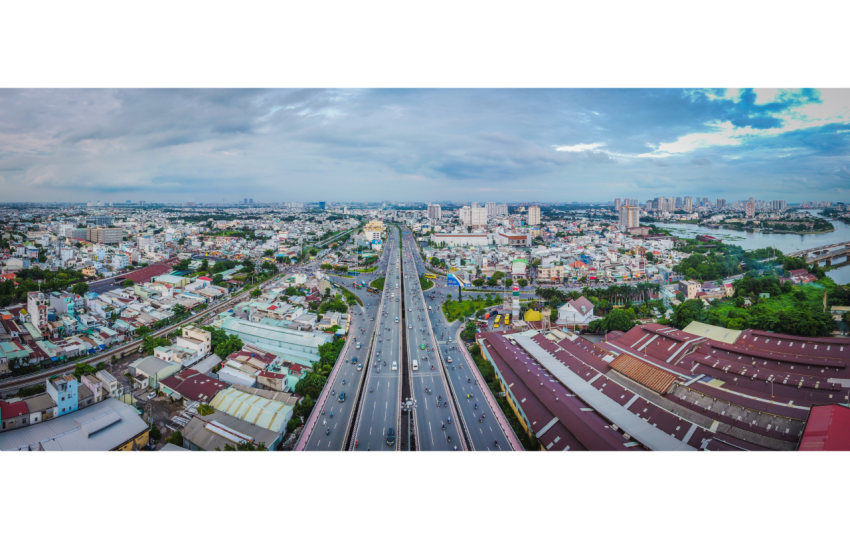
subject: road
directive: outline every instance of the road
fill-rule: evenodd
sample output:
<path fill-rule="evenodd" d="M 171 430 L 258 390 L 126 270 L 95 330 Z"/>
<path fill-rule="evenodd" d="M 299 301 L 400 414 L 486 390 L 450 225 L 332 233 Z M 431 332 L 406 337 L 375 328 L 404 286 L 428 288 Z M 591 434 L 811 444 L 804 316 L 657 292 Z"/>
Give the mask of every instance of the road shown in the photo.
<path fill-rule="evenodd" d="M 464 356 L 457 348 L 459 344 L 453 340 L 460 323 L 456 321 L 450 324 L 446 320 L 441 308 L 447 293 L 452 290 L 444 286 L 445 280 L 441 278 L 435 286 L 425 292 L 425 309 L 432 308 L 427 312 L 434 332 L 439 338 L 437 342 L 442 358 L 452 357 L 452 364 L 445 363 L 447 376 L 460 404 L 458 412 L 463 416 L 472 450 L 510 451 L 511 447 L 507 438 L 495 418 L 494 411 L 483 396 L 481 391 L 489 391 L 489 388 L 480 388 L 470 370 L 475 367 L 468 364 Z M 427 271 L 419 252 L 412 244 L 412 237 L 406 229 L 404 236 L 406 245 L 414 247 L 407 252 L 413 253 L 412 258 L 415 263 L 410 272 L 414 277 L 418 287 L 418 275 Z M 473 395 L 469 399 L 465 398 L 467 394 Z M 416 411 L 421 411 L 421 405 Z"/>
<path fill-rule="evenodd" d="M 381 297 L 362 289 L 351 288 L 352 280 L 331 276 L 330 281 L 339 286 L 346 287 L 363 301 L 363 307 L 356 306 L 351 309 L 351 324 L 348 335 L 351 341 L 328 381 L 331 391 L 322 394 L 314 409 L 318 416 L 316 426 L 309 433 L 303 449 L 309 451 L 341 451 L 345 449 L 346 436 L 356 405 L 356 391 L 366 370 L 358 370 L 358 365 L 365 369 L 369 361 L 367 355 L 375 331 Z M 343 391 L 347 395 L 343 403 L 338 400 Z M 382 266 L 386 266 L 385 255 L 382 259 Z M 360 349 L 355 348 L 358 341 L 362 344 Z"/>
<path fill-rule="evenodd" d="M 401 339 L 401 302 L 399 289 L 394 286 L 400 281 L 399 233 L 393 228 L 391 241 L 385 247 L 387 259 L 381 262 L 381 267 L 387 267 L 385 285 L 377 318 L 375 340 L 363 390 L 353 437 L 356 443 L 355 451 L 393 451 L 399 448 L 399 421 L 402 362 Z M 387 445 L 387 430 L 391 426 L 396 433 L 396 440 L 393 446 Z M 395 362 L 396 370 L 391 367 Z"/>
<path fill-rule="evenodd" d="M 443 369 L 440 368 L 440 358 L 436 352 L 436 340 L 428 323 L 427 312 L 419 280 L 419 274 L 408 235 L 405 230 L 405 245 L 403 254 L 406 322 L 409 356 L 407 366 L 411 368 L 414 360 L 418 361 L 418 371 L 411 370 L 413 395 L 415 403 L 415 421 L 419 451 L 447 450 L 460 450 L 465 448 L 461 441 L 454 403 L 449 401 L 449 395 Z M 446 363 L 446 369 L 454 368 L 454 363 Z"/>

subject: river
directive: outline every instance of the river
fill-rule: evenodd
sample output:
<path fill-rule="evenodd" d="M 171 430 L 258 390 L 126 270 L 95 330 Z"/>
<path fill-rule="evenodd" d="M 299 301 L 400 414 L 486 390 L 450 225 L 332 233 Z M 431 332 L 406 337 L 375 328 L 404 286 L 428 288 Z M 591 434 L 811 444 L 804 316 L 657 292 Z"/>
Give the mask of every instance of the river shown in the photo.
<path fill-rule="evenodd" d="M 716 229 L 687 224 L 667 223 L 656 223 L 658 227 L 675 231 L 680 237 L 693 238 L 698 235 L 708 235 L 721 239 L 725 243 L 738 245 L 747 250 L 773 247 L 787 254 L 796 251 L 846 241 L 850 242 L 850 226 L 840 221 L 829 219 L 836 230 L 823 234 L 767 234 L 759 232 L 738 231 L 720 228 Z M 850 284 L 850 265 L 828 271 L 827 275 L 839 284 Z M 811 214 L 820 216 L 821 210 L 805 210 Z M 843 258 L 835 261 L 836 265 L 845 262 Z"/>

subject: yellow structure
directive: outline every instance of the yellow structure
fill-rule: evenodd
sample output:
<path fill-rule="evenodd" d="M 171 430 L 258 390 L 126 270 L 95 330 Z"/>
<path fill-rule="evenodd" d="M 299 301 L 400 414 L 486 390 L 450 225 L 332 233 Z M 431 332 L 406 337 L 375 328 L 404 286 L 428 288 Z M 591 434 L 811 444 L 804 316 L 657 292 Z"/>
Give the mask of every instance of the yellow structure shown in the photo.
<path fill-rule="evenodd" d="M 523 318 L 527 322 L 533 322 L 540 321 L 542 317 L 540 312 L 529 309 L 525 314 Z"/>
<path fill-rule="evenodd" d="M 115 451 L 133 451 L 149 443 L 149 430 L 146 430 L 140 434 L 133 439 L 129 440 L 123 445 L 115 449 Z"/>

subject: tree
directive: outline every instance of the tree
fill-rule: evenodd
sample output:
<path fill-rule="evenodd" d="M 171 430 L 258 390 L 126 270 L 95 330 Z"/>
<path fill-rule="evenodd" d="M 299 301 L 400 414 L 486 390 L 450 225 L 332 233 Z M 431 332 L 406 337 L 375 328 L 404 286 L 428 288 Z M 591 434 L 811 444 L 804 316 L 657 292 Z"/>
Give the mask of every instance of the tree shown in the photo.
<path fill-rule="evenodd" d="M 182 304 L 179 304 L 175 305 L 172 311 L 174 316 L 178 318 L 183 318 L 188 312 L 187 308 L 183 305 Z"/>
<path fill-rule="evenodd" d="M 224 451 L 266 451 L 265 443 L 263 441 L 258 445 L 245 441 L 246 442 L 240 442 L 235 446 L 229 444 L 225 444 Z M 217 452 L 220 449 L 216 448 Z"/>
<path fill-rule="evenodd" d="M 184 439 L 181 431 L 175 430 L 165 441 L 179 447 L 183 447 Z"/>
<path fill-rule="evenodd" d="M 190 266 L 191 260 L 189 259 L 183 259 L 172 267 L 174 268 L 172 269 L 179 271 L 185 271 L 189 269 L 189 264 Z"/>
<path fill-rule="evenodd" d="M 143 337 L 150 334 L 152 332 L 151 328 L 150 328 L 146 326 L 140 326 L 136 331 L 136 335 L 140 337 Z"/>
<path fill-rule="evenodd" d="M 231 354 L 242 349 L 244 345 L 242 341 L 235 335 L 228 335 L 226 339 L 216 346 L 214 350 L 215 354 L 224 359 Z"/>
<path fill-rule="evenodd" d="M 671 320 L 672 324 L 681 330 L 693 321 L 701 321 L 704 314 L 704 303 L 700 300 L 694 299 L 692 300 L 687 300 L 675 307 L 673 316 Z"/>
<path fill-rule="evenodd" d="M 149 437 L 151 441 L 156 442 L 160 440 L 161 438 L 161 433 L 157 426 L 155 424 L 151 426 L 150 431 Z"/>
<path fill-rule="evenodd" d="M 473 340 L 477 331 L 477 327 L 475 323 L 470 321 L 466 324 L 465 329 L 461 333 L 461 338 L 468 341 Z"/>
<path fill-rule="evenodd" d="M 154 337 L 151 335 L 145 335 L 142 341 L 141 350 L 145 355 L 149 355 L 153 354 L 155 348 L 162 346 L 167 346 L 171 344 L 168 338 L 162 337 Z"/>
<path fill-rule="evenodd" d="M 249 293 L 250 297 L 255 298 L 256 298 L 262 295 L 262 291 L 258 288 L 255 288 Z"/>
<path fill-rule="evenodd" d="M 518 281 L 518 285 L 522 288 L 523 288 L 529 285 L 528 280 L 524 279 L 519 279 Z"/>
<path fill-rule="evenodd" d="M 199 268 L 199 271 L 204 272 L 210 271 L 209 270 L 209 260 L 207 259 L 203 259 Z"/>
<path fill-rule="evenodd" d="M 202 416 L 213 415 L 211 414 L 215 413 L 215 410 L 211 405 L 204 403 L 203 403 L 199 405 L 197 409 L 199 414 Z"/>
<path fill-rule="evenodd" d="M 681 302 L 685 300 L 685 295 L 681 291 L 677 291 L 679 292 L 676 292 L 676 299 Z"/>
<path fill-rule="evenodd" d="M 649 251 L 647 251 L 645 255 L 645 259 L 650 262 L 654 262 L 655 258 L 653 252 Z"/>
<path fill-rule="evenodd" d="M 121 286 L 124 288 L 129 288 L 134 286 L 135 284 L 136 283 L 132 280 L 130 279 L 126 279 L 122 282 Z"/>
<path fill-rule="evenodd" d="M 268 249 L 264 251 L 263 256 L 267 257 L 271 257 L 274 256 L 274 252 L 272 249 Z"/>
<path fill-rule="evenodd" d="M 75 295 L 82 296 L 89 291 L 89 286 L 86 282 L 81 282 L 74 285 L 71 290 Z"/>
<path fill-rule="evenodd" d="M 509 278 L 505 280 L 505 286 L 510 289 L 513 283 L 513 279 L 512 279 Z"/>

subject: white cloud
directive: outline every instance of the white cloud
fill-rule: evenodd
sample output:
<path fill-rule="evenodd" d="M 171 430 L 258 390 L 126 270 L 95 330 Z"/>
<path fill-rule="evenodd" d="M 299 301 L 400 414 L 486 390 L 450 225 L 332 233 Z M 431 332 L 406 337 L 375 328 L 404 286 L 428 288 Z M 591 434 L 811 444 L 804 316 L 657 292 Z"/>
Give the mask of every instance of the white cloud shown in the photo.
<path fill-rule="evenodd" d="M 592 143 L 590 144 L 579 144 L 571 146 L 560 146 L 556 147 L 556 151 L 569 152 L 581 152 L 595 150 L 606 145 L 603 143 Z"/>
<path fill-rule="evenodd" d="M 772 102 L 780 92 L 780 90 L 775 88 L 769 88 L 765 89 L 764 88 L 760 89 L 753 89 L 756 96 L 755 104 L 760 105 L 766 104 Z"/>

